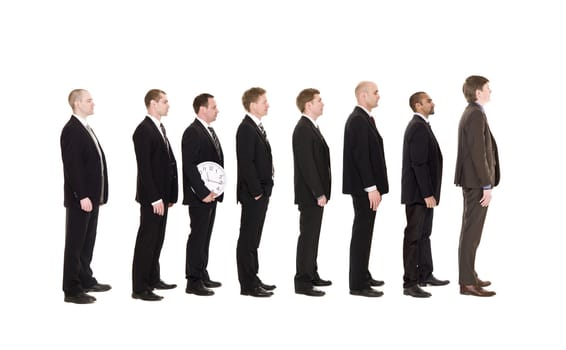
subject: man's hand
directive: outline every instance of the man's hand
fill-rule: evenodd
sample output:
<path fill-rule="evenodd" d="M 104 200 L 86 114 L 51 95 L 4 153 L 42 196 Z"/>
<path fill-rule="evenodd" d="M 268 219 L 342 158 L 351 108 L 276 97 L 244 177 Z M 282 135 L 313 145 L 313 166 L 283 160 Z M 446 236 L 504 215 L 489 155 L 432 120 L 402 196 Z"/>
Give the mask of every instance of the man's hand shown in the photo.
<path fill-rule="evenodd" d="M 216 194 L 214 192 L 210 192 L 209 195 L 202 199 L 202 202 L 206 203 L 210 203 L 214 201 L 216 197 Z"/>
<path fill-rule="evenodd" d="M 82 199 L 81 198 L 80 203 L 81 209 L 86 212 L 91 212 L 93 208 L 91 200 L 90 201 L 89 197 L 86 197 Z"/>
<path fill-rule="evenodd" d="M 370 207 L 373 211 L 377 211 L 377 209 L 381 201 L 381 195 L 378 190 L 376 190 L 374 191 L 368 192 L 368 198 L 370 203 Z"/>
<path fill-rule="evenodd" d="M 165 209 L 164 204 L 162 200 L 160 200 L 160 201 L 152 205 L 153 207 L 153 213 L 158 215 L 163 217 Z"/>
<path fill-rule="evenodd" d="M 317 202 L 318 206 L 323 207 L 327 204 L 327 199 L 325 195 L 323 195 L 319 198 L 318 198 Z"/>
<path fill-rule="evenodd" d="M 480 205 L 483 207 L 488 207 L 492 198 L 492 189 L 484 189 L 482 198 L 480 200 Z"/>
<path fill-rule="evenodd" d="M 436 200 L 433 195 L 428 197 L 424 198 L 425 203 L 427 208 L 433 208 L 438 205 L 437 204 Z"/>

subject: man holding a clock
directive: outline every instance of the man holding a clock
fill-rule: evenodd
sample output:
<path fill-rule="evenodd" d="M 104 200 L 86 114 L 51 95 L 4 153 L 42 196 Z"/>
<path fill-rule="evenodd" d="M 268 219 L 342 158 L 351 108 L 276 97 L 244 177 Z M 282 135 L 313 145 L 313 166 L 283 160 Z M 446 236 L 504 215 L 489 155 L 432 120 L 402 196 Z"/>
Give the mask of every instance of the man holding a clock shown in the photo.
<path fill-rule="evenodd" d="M 188 126 L 183 135 L 182 142 L 183 186 L 184 197 L 183 204 L 189 206 L 189 211 L 191 231 L 187 241 L 186 256 L 186 274 L 187 282 L 186 293 L 204 296 L 209 296 L 215 294 L 210 288 L 220 287 L 222 283 L 211 280 L 207 269 L 210 240 L 215 218 L 217 200 L 222 202 L 225 180 L 223 165 L 223 152 L 217 136 L 210 124 L 215 121 L 218 113 L 217 105 L 213 96 L 206 92 L 197 96 L 192 103 L 196 116 L 192 124 Z"/>

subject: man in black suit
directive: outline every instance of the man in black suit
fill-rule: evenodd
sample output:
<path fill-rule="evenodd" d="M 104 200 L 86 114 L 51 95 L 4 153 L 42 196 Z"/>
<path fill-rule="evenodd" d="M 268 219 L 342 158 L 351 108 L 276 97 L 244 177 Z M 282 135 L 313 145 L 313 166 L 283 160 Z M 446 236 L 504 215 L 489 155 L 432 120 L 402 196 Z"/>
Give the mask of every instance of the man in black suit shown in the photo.
<path fill-rule="evenodd" d="M 157 301 L 164 298 L 152 292 L 155 289 L 172 289 L 177 285 L 164 283 L 160 277 L 159 259 L 165 235 L 168 209 L 177 201 L 178 191 L 177 165 L 163 125 L 160 121 L 162 117 L 167 115 L 169 107 L 167 96 L 163 91 L 156 89 L 148 91 L 145 97 L 145 103 L 148 114 L 135 130 L 133 137 L 137 163 L 137 184 L 136 199 L 140 204 L 140 223 L 135 246 L 133 262 L 133 298 L 149 301 Z"/>
<path fill-rule="evenodd" d="M 238 171 L 237 180 L 237 201 L 242 204 L 240 231 L 237 246 L 237 258 L 238 276 L 241 288 L 241 294 L 257 297 L 271 297 L 276 286 L 263 283 L 258 276 L 259 265 L 257 252 L 260 242 L 267 209 L 273 186 L 273 167 L 271 149 L 264 129 L 261 120 L 267 114 L 269 106 L 264 89 L 257 87 L 246 90 L 242 97 L 242 102 L 247 113 L 238 128 L 236 136 L 237 167 Z"/>
<path fill-rule="evenodd" d="M 359 83 L 355 90 L 356 99 L 358 104 L 350 115 L 345 125 L 343 157 L 343 194 L 351 194 L 355 213 L 350 248 L 350 265 L 349 278 L 350 294 L 368 297 L 382 297 L 383 292 L 370 288 L 374 286 L 381 286 L 385 282 L 373 279 L 368 268 L 376 212 L 381 200 L 382 195 L 388 193 L 388 185 L 387 172 L 382 139 L 377 129 L 371 110 L 377 106 L 380 97 L 377 86 L 374 82 L 364 81 Z"/>
<path fill-rule="evenodd" d="M 322 296 L 326 293 L 314 287 L 331 285 L 331 281 L 321 279 L 318 273 L 317 259 L 319 239 L 324 207 L 330 198 L 331 186 L 331 174 L 329 149 L 316 121 L 322 114 L 324 105 L 321 99 L 319 90 L 313 89 L 305 89 L 299 93 L 296 100 L 297 106 L 302 114 L 294 130 L 292 139 L 294 163 L 294 179 L 295 201 L 299 208 L 300 214 L 300 233 L 297 244 L 296 273 L 294 280 L 296 293 L 311 296 Z"/>
<path fill-rule="evenodd" d="M 494 291 L 485 290 L 484 288 L 490 285 L 491 281 L 481 280 L 475 270 L 475 264 L 476 252 L 480 242 L 488 208 L 491 201 L 493 188 L 499 184 L 500 178 L 500 169 L 497 145 L 491 132 L 483 106 L 490 101 L 491 92 L 488 79 L 482 76 L 469 76 L 463 86 L 463 92 L 468 104 L 460 120 L 458 134 L 458 149 L 455 176 L 455 184 L 462 187 L 464 203 L 459 248 L 459 281 L 461 294 L 482 297 L 490 297 L 496 295 Z"/>
<path fill-rule="evenodd" d="M 208 288 L 220 287 L 222 283 L 211 280 L 207 269 L 210 241 L 216 213 L 216 203 L 222 201 L 224 194 L 218 194 L 207 188 L 201 177 L 197 166 L 202 162 L 211 161 L 223 166 L 223 152 L 216 133 L 210 124 L 215 121 L 218 113 L 217 105 L 212 95 L 204 93 L 197 96 L 193 102 L 193 107 L 197 116 L 191 125 L 187 127 L 182 138 L 183 182 L 184 204 L 189 206 L 189 211 L 191 230 L 187 243 L 186 254 L 186 273 L 187 283 L 186 292 L 203 296 L 209 296 L 215 293 Z"/>
<path fill-rule="evenodd" d="M 442 153 L 430 126 L 428 118 L 434 113 L 434 103 L 428 94 L 424 92 L 417 92 L 410 97 L 409 103 L 414 115 L 407 127 L 404 135 L 401 196 L 401 203 L 405 205 L 407 224 L 404 232 L 403 251 L 404 273 L 403 280 L 404 294 L 414 297 L 423 298 L 430 297 L 431 294 L 421 289 L 420 286 L 432 285 L 437 286 L 449 284 L 448 280 L 440 280 L 434 277 L 430 238 L 432 227 L 434 207 L 438 205 L 440 198 L 442 175 Z"/>
<path fill-rule="evenodd" d="M 68 100 L 73 112 L 72 116 L 63 128 L 60 139 L 64 174 L 64 205 L 66 209 L 66 225 L 63 282 L 64 300 L 71 303 L 86 304 L 94 302 L 95 298 L 85 292 L 103 292 L 111 289 L 110 285 L 98 283 L 90 266 L 96 237 L 99 207 L 107 202 L 108 196 L 108 181 L 105 155 L 100 144 L 93 131 L 87 123 L 87 117 L 93 114 L 94 102 L 89 92 L 82 89 L 75 89 L 69 94 Z"/>

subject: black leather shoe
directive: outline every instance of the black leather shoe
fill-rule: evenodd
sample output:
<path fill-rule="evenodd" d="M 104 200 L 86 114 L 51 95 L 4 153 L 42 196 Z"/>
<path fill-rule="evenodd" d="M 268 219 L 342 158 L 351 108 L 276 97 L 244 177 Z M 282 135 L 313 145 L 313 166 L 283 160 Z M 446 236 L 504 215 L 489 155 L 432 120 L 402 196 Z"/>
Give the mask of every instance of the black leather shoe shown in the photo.
<path fill-rule="evenodd" d="M 432 275 L 427 279 L 419 282 L 419 286 L 426 287 L 427 285 L 434 286 L 441 286 L 449 284 L 449 280 L 441 280 L 437 279 L 434 275 Z"/>
<path fill-rule="evenodd" d="M 297 294 L 301 294 L 309 296 L 318 297 L 324 296 L 326 292 L 313 288 L 309 289 L 301 290 L 295 290 L 296 295 Z"/>
<path fill-rule="evenodd" d="M 431 293 L 425 291 L 421 289 L 418 285 L 415 285 L 411 287 L 404 288 L 403 294 L 417 298 L 427 298 L 431 296 Z"/>
<path fill-rule="evenodd" d="M 167 284 L 161 280 L 151 287 L 154 289 L 161 290 L 167 290 L 176 288 L 178 286 L 175 284 Z"/>
<path fill-rule="evenodd" d="M 207 281 L 203 281 L 205 287 L 210 288 L 214 288 L 221 287 L 222 284 L 221 283 L 216 281 L 209 280 Z"/>
<path fill-rule="evenodd" d="M 370 282 L 369 280 L 370 286 L 375 287 L 383 286 L 384 285 L 384 281 L 378 280 L 376 280 L 372 278 L 370 278 Z"/>
<path fill-rule="evenodd" d="M 256 297 L 271 297 L 273 294 L 273 292 L 269 291 L 267 291 L 261 287 L 256 287 L 250 290 L 243 290 L 241 291 L 241 295 L 244 295 Z"/>
<path fill-rule="evenodd" d="M 66 302 L 78 304 L 88 304 L 96 302 L 96 298 L 83 292 L 76 295 L 70 296 L 65 296 L 64 301 Z"/>
<path fill-rule="evenodd" d="M 272 285 L 264 284 L 262 281 L 260 284 L 260 287 L 264 289 L 266 291 L 273 291 L 276 287 L 276 285 Z"/>
<path fill-rule="evenodd" d="M 205 284 L 201 281 L 197 281 L 199 282 L 189 282 L 187 286 L 185 291 L 189 294 L 193 294 L 201 296 L 210 296 L 214 295 L 214 291 L 211 290 L 205 287 Z"/>
<path fill-rule="evenodd" d="M 151 291 L 145 291 L 137 293 L 132 293 L 132 298 L 147 301 L 159 301 L 163 299 L 163 297 L 155 294 Z"/>
<path fill-rule="evenodd" d="M 111 287 L 109 284 L 105 284 L 97 283 L 85 289 L 84 288 L 84 292 L 103 292 L 108 291 L 112 288 Z"/>
<path fill-rule="evenodd" d="M 368 289 L 356 290 L 350 290 L 350 294 L 352 295 L 368 297 L 381 297 L 384 293 L 380 291 L 372 289 L 373 288 L 366 288 Z"/>
<path fill-rule="evenodd" d="M 320 278 L 312 281 L 312 284 L 315 286 L 321 287 L 325 286 L 329 286 L 333 283 L 329 280 L 324 280 Z"/>

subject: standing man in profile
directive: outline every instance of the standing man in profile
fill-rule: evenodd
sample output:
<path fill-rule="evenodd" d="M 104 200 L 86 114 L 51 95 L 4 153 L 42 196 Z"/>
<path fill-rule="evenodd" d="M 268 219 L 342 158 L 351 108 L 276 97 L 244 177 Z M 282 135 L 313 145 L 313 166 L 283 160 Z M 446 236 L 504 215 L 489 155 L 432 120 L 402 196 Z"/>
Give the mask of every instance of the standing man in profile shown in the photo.
<path fill-rule="evenodd" d="M 297 245 L 295 288 L 295 293 L 311 296 L 322 296 L 326 293 L 315 288 L 315 286 L 331 286 L 331 281 L 321 279 L 318 273 L 317 258 L 320 233 L 324 207 L 330 198 L 331 186 L 331 173 L 329 148 L 317 124 L 317 119 L 322 115 L 324 105 L 321 99 L 319 90 L 313 89 L 305 89 L 297 95 L 296 104 L 302 114 L 294 130 L 292 139 L 294 163 L 294 180 L 295 200 L 300 212 L 300 233 Z"/>
<path fill-rule="evenodd" d="M 63 281 L 64 301 L 79 304 L 86 304 L 93 303 L 96 299 L 86 292 L 103 292 L 111 289 L 110 285 L 98 283 L 90 266 L 92 259 L 97 230 L 99 207 L 107 202 L 108 196 L 108 182 L 106 161 L 104 153 L 100 144 L 92 129 L 87 122 L 87 117 L 94 113 L 94 102 L 89 92 L 82 89 L 75 89 L 68 95 L 68 101 L 72 109 L 73 113 L 70 119 L 63 128 L 60 139 L 64 176 L 64 205 L 66 209 L 66 224 Z"/>
<path fill-rule="evenodd" d="M 210 288 L 220 287 L 222 283 L 210 280 L 207 268 L 211 235 L 215 219 L 216 208 L 217 202 L 222 202 L 223 194 L 219 195 L 207 188 L 201 176 L 197 166 L 201 163 L 207 161 L 215 162 L 223 167 L 223 152 L 216 133 L 210 124 L 215 121 L 219 112 L 213 95 L 204 93 L 197 96 L 193 102 L 193 107 L 196 114 L 195 120 L 188 126 L 183 135 L 182 143 L 183 179 L 184 204 L 189 206 L 189 211 L 191 230 L 187 243 L 186 254 L 186 273 L 187 283 L 186 292 L 203 296 L 209 296 L 215 294 Z"/>
<path fill-rule="evenodd" d="M 356 99 L 358 104 L 350 115 L 345 125 L 343 157 L 343 194 L 351 194 L 355 213 L 350 248 L 350 261 L 349 278 L 350 294 L 368 297 L 381 297 L 384 293 L 370 287 L 374 286 L 381 286 L 385 282 L 373 279 L 369 270 L 369 261 L 376 211 L 381 201 L 382 195 L 389 192 L 387 172 L 382 138 L 377 130 L 374 118 L 371 114 L 372 109 L 376 107 L 380 98 L 377 86 L 374 82 L 364 81 L 358 84 L 355 90 Z"/>
<path fill-rule="evenodd" d="M 177 165 L 163 125 L 160 121 L 162 117 L 167 116 L 169 105 L 166 93 L 157 89 L 149 90 L 144 98 L 148 114 L 135 130 L 133 137 L 137 163 L 137 184 L 136 199 L 140 204 L 140 224 L 137 235 L 133 261 L 133 298 L 149 301 L 157 301 L 164 298 L 152 292 L 155 289 L 172 289 L 177 285 L 164 283 L 160 277 L 160 270 L 159 259 L 165 235 L 168 209 L 177 201 L 178 191 Z"/>
<path fill-rule="evenodd" d="M 480 242 L 488 207 L 492 197 L 492 189 L 499 184 L 500 172 L 497 146 L 494 138 L 491 133 L 483 106 L 490 101 L 490 95 L 489 80 L 481 76 L 469 76 L 463 86 L 463 92 L 468 104 L 460 120 L 458 135 L 458 149 L 455 176 L 455 184 L 462 187 L 463 195 L 463 210 L 462 223 L 459 246 L 459 281 L 461 294 L 483 297 L 494 296 L 496 292 L 483 289 L 492 283 L 480 280 L 475 270 L 475 260 L 477 248 Z"/>
<path fill-rule="evenodd" d="M 441 190 L 443 158 L 439 145 L 430 126 L 429 116 L 434 114 L 434 103 L 428 94 L 424 92 L 417 92 L 410 96 L 409 103 L 414 114 L 404 133 L 401 194 L 401 203 L 405 205 L 407 224 L 404 232 L 403 251 L 404 273 L 403 279 L 404 295 L 420 298 L 431 297 L 430 293 L 423 290 L 419 287 L 429 285 L 435 286 L 446 285 L 450 281 L 437 279 L 433 274 L 433 266 L 430 237 L 432 229 L 434 207 L 439 203 Z"/>
<path fill-rule="evenodd" d="M 242 102 L 247 113 L 238 128 L 236 136 L 237 170 L 237 200 L 242 205 L 240 229 L 237 247 L 237 258 L 238 276 L 241 288 L 241 294 L 256 297 L 271 297 L 276 286 L 263 283 L 258 276 L 259 267 L 258 258 L 258 251 L 267 209 L 273 186 L 273 166 L 271 148 L 261 121 L 267 114 L 269 106 L 264 89 L 254 86 L 243 93 Z"/>

